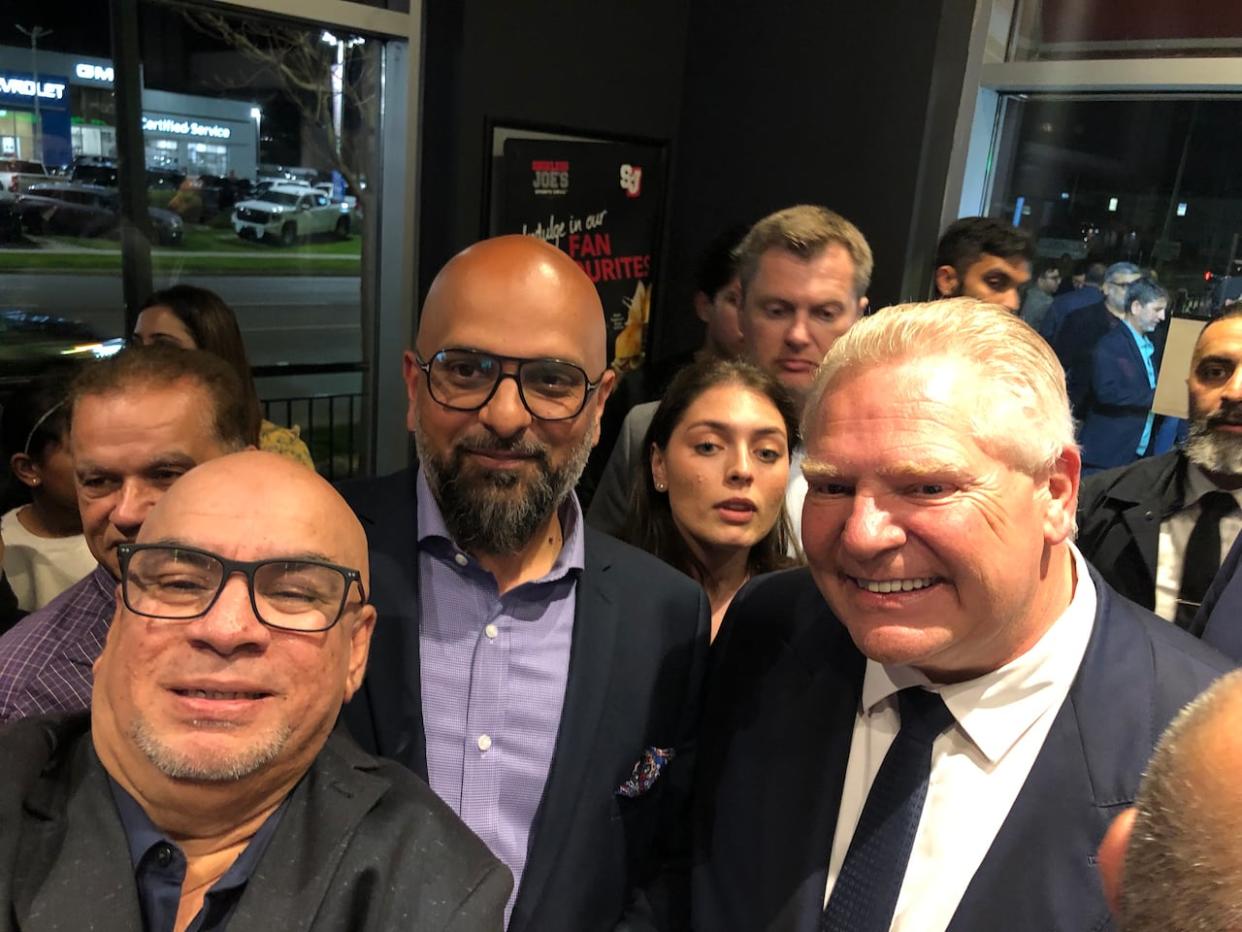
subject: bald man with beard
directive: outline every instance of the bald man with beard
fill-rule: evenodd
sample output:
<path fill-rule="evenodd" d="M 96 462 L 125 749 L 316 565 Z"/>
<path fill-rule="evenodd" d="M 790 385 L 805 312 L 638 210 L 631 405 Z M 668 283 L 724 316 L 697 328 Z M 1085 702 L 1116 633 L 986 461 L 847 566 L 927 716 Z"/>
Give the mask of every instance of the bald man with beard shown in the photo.
<path fill-rule="evenodd" d="M 428 788 L 402 767 L 367 755 L 335 727 L 341 708 L 363 680 L 374 621 L 364 533 L 339 495 L 316 474 L 281 456 L 251 451 L 218 458 L 184 475 L 148 514 L 136 541 L 118 547 L 121 578 L 117 611 L 95 669 L 90 712 L 28 718 L 0 732 L 0 930 L 77 929 L 158 932 L 267 932 L 274 929 L 339 930 L 499 930 L 512 881 L 507 870 Z"/>
<path fill-rule="evenodd" d="M 422 310 L 415 346 L 404 353 L 404 372 L 419 465 L 385 478 L 356 482 L 342 488 L 369 537 L 378 625 L 366 683 L 346 709 L 346 722 L 365 748 L 404 763 L 427 781 L 513 871 L 518 886 L 509 904 L 508 929 L 546 932 L 662 928 L 686 922 L 682 817 L 707 649 L 708 603 L 698 586 L 657 559 L 585 527 L 573 488 L 599 435 L 600 414 L 615 377 L 607 367 L 604 312 L 592 283 L 566 254 L 532 237 L 508 236 L 480 242 L 451 260 L 435 279 Z"/>

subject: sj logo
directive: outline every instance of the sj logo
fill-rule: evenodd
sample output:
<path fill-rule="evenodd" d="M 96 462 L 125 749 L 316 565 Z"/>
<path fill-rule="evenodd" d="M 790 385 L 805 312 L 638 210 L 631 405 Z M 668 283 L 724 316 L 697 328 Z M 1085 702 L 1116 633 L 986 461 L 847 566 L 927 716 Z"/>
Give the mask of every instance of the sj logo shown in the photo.
<path fill-rule="evenodd" d="M 620 187 L 625 190 L 628 197 L 635 198 L 639 196 L 641 190 L 642 168 L 623 163 L 620 167 Z"/>

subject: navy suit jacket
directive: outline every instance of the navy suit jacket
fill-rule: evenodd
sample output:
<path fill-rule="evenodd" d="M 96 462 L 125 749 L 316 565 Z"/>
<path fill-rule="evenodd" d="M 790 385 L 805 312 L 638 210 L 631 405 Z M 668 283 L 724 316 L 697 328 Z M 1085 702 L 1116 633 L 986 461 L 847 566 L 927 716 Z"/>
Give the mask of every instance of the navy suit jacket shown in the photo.
<path fill-rule="evenodd" d="M 1083 466 L 1106 468 L 1127 465 L 1138 458 L 1137 450 L 1154 397 L 1154 388 L 1149 384 L 1145 363 L 1133 333 L 1124 321 L 1101 337 L 1092 356 L 1091 390 L 1086 416 L 1080 432 Z"/>
<path fill-rule="evenodd" d="M 1108 309 L 1102 298 L 1096 303 L 1077 310 L 1070 314 L 1061 326 L 1052 347 L 1066 372 L 1067 390 L 1076 417 L 1083 418 L 1090 400 L 1093 354 L 1102 337 L 1116 327 L 1121 322 Z"/>
<path fill-rule="evenodd" d="M 531 830 L 528 858 L 508 931 L 588 932 L 624 926 L 634 930 L 682 924 L 688 907 L 685 880 L 686 815 L 694 743 L 707 660 L 710 613 L 706 596 L 692 580 L 650 555 L 586 527 L 585 569 L 578 582 L 573 639 L 562 718 L 543 798 Z M 427 766 L 420 680 L 420 609 L 415 470 L 406 470 L 387 477 L 343 484 L 341 491 L 362 522 L 370 547 L 371 601 L 379 613 L 364 685 L 344 710 L 345 723 L 365 750 L 400 761 L 426 779 Z M 676 748 L 677 753 L 648 793 L 632 798 L 616 794 L 649 747 Z"/>
<path fill-rule="evenodd" d="M 1242 533 L 1234 541 L 1205 597 L 1195 621 L 1197 627 L 1201 626 L 1203 640 L 1224 653 L 1242 665 L 1242 576 L 1238 572 L 1242 556 Z"/>
<path fill-rule="evenodd" d="M 860 700 L 866 661 L 828 607 L 805 568 L 758 577 L 736 597 L 715 644 L 709 691 L 701 733 L 694 810 L 693 924 L 703 931 L 817 930 L 854 723 Z M 1093 574 L 1099 600 L 1095 625 L 1077 677 L 1014 804 L 958 906 L 948 929 L 1029 932 L 1109 929 L 1109 913 L 1096 872 L 1095 852 L 1113 816 L 1133 801 L 1141 774 L 1162 730 L 1179 709 L 1231 665 L 1227 659 L 1175 627 L 1119 597 Z"/>

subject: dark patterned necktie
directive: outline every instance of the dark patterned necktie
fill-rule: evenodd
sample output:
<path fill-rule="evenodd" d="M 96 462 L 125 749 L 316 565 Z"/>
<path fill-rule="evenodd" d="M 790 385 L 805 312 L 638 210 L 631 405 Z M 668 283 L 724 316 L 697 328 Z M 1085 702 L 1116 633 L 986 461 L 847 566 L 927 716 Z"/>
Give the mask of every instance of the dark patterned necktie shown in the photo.
<path fill-rule="evenodd" d="M 913 686 L 898 692 L 901 726 L 873 782 L 822 919 L 821 932 L 887 932 L 890 927 L 928 789 L 933 741 L 955 721 L 939 695 Z"/>
<path fill-rule="evenodd" d="M 1207 493 L 1200 500 L 1200 514 L 1192 529 L 1185 552 L 1175 620 L 1177 625 L 1197 636 L 1203 633 L 1194 624 L 1199 607 L 1221 564 L 1221 544 L 1220 523 L 1222 518 L 1238 509 L 1233 494 L 1218 490 Z"/>

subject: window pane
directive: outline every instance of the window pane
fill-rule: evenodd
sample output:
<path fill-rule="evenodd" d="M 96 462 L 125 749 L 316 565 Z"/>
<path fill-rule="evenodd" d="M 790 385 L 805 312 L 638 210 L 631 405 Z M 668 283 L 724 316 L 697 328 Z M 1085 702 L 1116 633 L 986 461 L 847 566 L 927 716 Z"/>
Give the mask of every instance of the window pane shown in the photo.
<path fill-rule="evenodd" d="M 994 176 L 988 214 L 1016 221 L 1037 236 L 1041 256 L 1098 259 L 1105 262 L 1126 260 L 1157 269 L 1161 282 L 1175 295 L 1196 300 L 1210 289 L 1204 273 L 1224 274 L 1242 251 L 1242 178 L 1236 171 L 1234 154 L 1242 143 L 1242 99 L 1139 99 L 1011 96 L 1005 100 L 1001 137 L 993 156 Z"/>
<path fill-rule="evenodd" d="M 1242 49 L 1242 5 L 1231 3 L 1197 3 L 1184 0 L 1150 0 L 1140 5 L 1120 0 L 1023 0 L 1018 6 L 1009 58 L 1022 61 L 1036 60 L 1235 55 Z"/>
<path fill-rule="evenodd" d="M 224 14 L 214 9 L 152 0 L 138 7 L 142 147 L 152 242 L 153 287 L 189 283 L 218 293 L 237 315 L 268 419 L 299 429 L 321 469 L 337 477 L 353 468 L 362 379 L 361 318 L 374 280 L 371 236 L 380 202 L 373 187 L 383 42 L 265 16 Z M 118 142 L 107 4 L 21 1 L 14 19 L 52 31 L 38 42 L 40 113 L 19 96 L 33 76 L 30 47 L 0 46 L 0 157 L 31 159 L 41 150 L 56 182 L 68 189 L 30 194 L 17 247 L 0 250 L 0 270 L 7 274 L 3 306 L 80 321 L 101 338 L 126 339 L 116 212 Z M 99 217 L 69 225 L 66 200 Z M 33 182 L 20 172 L 12 183 L 24 188 Z"/>

